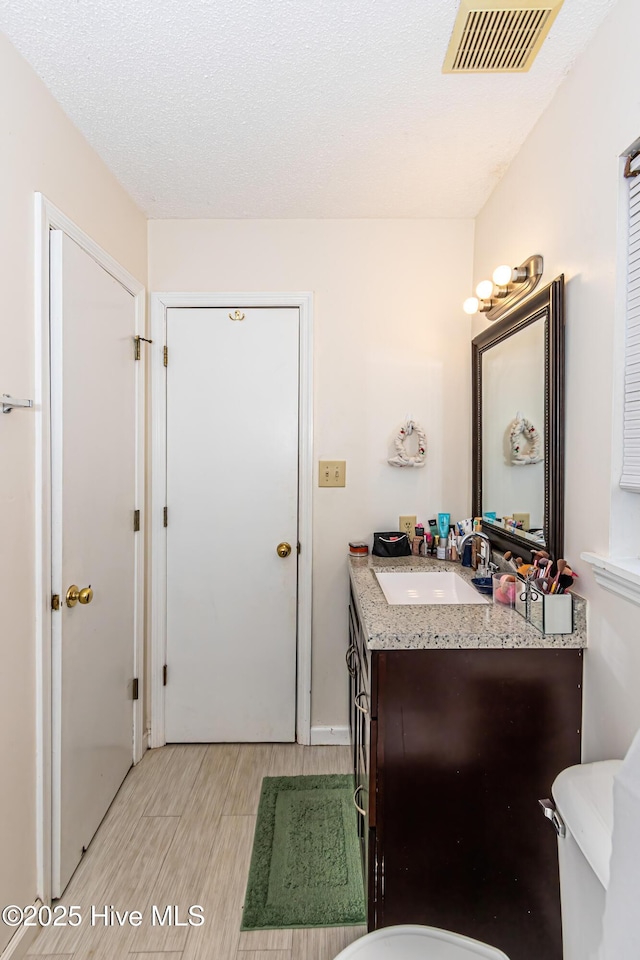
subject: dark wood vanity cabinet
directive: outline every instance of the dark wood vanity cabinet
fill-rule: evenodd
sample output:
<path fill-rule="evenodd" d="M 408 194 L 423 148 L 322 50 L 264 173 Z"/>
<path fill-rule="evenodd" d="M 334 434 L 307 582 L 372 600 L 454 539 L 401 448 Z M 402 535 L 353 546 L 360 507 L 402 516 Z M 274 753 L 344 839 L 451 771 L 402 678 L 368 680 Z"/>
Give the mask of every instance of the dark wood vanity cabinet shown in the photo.
<path fill-rule="evenodd" d="M 552 781 L 563 768 L 580 762 L 582 650 L 562 648 L 368 650 L 352 593 L 349 614 L 350 715 L 356 791 L 369 930 L 400 923 L 420 923 L 452 930 L 499 947 L 513 960 L 562 960 L 557 844 L 555 831 L 541 811 L 537 800 L 551 796 Z"/>

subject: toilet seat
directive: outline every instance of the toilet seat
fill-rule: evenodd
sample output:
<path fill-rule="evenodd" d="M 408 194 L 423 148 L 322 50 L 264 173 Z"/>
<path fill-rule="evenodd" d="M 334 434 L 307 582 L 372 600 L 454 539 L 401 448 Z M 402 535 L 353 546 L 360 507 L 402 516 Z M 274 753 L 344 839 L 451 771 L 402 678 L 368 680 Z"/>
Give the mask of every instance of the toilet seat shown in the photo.
<path fill-rule="evenodd" d="M 428 926 L 414 925 L 399 925 L 379 929 L 355 941 L 338 955 L 334 960 L 509 960 L 506 954 L 495 948 L 481 942 L 452 932 Z"/>

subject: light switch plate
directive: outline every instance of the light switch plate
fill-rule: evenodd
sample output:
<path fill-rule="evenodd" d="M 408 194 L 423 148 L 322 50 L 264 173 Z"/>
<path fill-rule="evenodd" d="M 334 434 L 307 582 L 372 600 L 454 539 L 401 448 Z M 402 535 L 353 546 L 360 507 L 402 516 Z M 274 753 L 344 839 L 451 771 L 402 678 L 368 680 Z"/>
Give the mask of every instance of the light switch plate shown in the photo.
<path fill-rule="evenodd" d="M 324 460 L 319 462 L 319 468 L 318 487 L 345 487 L 346 483 L 346 461 L 328 461 Z"/>

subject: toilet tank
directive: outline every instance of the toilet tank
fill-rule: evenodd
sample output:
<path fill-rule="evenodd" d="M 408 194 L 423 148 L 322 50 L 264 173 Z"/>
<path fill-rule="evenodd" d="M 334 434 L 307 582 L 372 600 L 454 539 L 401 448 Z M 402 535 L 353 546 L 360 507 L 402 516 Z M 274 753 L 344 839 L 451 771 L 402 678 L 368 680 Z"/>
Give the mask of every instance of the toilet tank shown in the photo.
<path fill-rule="evenodd" d="M 621 761 L 613 760 L 578 765 L 564 770 L 554 781 L 552 791 L 557 811 L 566 828 L 566 835 L 558 838 L 564 960 L 596 960 L 602 936 L 602 925 L 605 903 L 605 896 L 609 881 L 609 866 L 613 821 L 613 778 L 620 769 Z"/>

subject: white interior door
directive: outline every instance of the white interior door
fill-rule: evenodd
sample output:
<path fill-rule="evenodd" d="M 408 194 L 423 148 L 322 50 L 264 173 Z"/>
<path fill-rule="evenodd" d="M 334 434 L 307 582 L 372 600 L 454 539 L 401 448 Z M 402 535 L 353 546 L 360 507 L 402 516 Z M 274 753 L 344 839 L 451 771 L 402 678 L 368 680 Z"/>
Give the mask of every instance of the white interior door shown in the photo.
<path fill-rule="evenodd" d="M 133 531 L 136 458 L 136 393 L 132 338 L 135 331 L 135 297 L 62 231 L 51 231 L 51 338 L 52 570 L 53 592 L 60 595 L 60 610 L 52 616 L 52 895 L 60 896 L 131 765 L 133 753 L 133 712 L 132 693 L 135 629 L 135 535 Z M 93 589 L 93 600 L 68 607 L 64 599 L 70 586 Z"/>
<path fill-rule="evenodd" d="M 167 309 L 168 366 L 167 371 L 167 651 L 168 679 L 165 698 L 165 729 L 167 742 L 222 742 L 289 741 L 295 740 L 298 469 L 298 356 L 299 312 L 297 308 L 248 308 L 237 313 L 235 307 Z M 281 558 L 276 551 L 279 543 L 290 544 L 292 553 Z"/>

